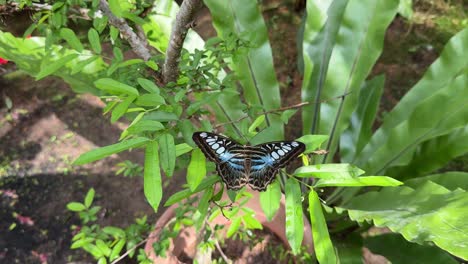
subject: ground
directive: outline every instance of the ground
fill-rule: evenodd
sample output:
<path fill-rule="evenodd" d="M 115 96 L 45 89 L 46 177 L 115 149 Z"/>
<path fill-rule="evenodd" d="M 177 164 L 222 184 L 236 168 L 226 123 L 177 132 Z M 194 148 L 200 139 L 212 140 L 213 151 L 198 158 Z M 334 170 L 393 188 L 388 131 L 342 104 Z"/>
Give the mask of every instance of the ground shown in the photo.
<path fill-rule="evenodd" d="M 76 95 L 60 80 L 49 78 L 38 82 L 14 72 L 14 65 L 10 63 L 0 69 L 0 263 L 39 263 L 46 259 L 50 263 L 62 263 L 74 261 L 92 261 L 82 253 L 69 249 L 72 233 L 71 226 L 79 223 L 76 215 L 66 210 L 66 203 L 73 201 L 81 201 L 89 188 L 95 187 L 97 195 L 95 203 L 105 208 L 99 216 L 99 222 L 104 225 L 114 225 L 123 227 L 133 222 L 135 217 L 145 214 L 149 216 L 149 221 L 154 222 L 157 217 L 145 201 L 141 177 L 130 178 L 115 175 L 117 163 L 126 160 L 143 164 L 143 153 L 139 150 L 123 153 L 86 166 L 77 167 L 70 165 L 80 154 L 90 149 L 115 143 L 126 123 L 109 124 L 109 116 L 101 114 L 103 105 L 98 98 L 87 95 Z M 452 1 L 450 5 L 443 1 L 416 1 L 413 23 L 399 16 L 392 23 L 386 35 L 383 54 L 372 71 L 372 76 L 384 73 L 386 77 L 385 90 L 379 114 L 379 119 L 395 105 L 404 94 L 424 73 L 440 52 L 444 44 L 466 21 L 467 4 L 462 1 Z M 268 28 L 273 51 L 276 73 L 281 84 L 282 93 L 294 96 L 283 96 L 283 106 L 292 105 L 300 101 L 301 76 L 296 68 L 296 36 L 303 10 L 292 1 L 263 1 L 263 11 Z M 216 34 L 210 24 L 209 14 L 205 9 L 199 17 L 197 29 L 205 38 Z M 178 189 L 185 180 L 183 174 L 179 173 L 166 183 L 165 198 Z M 466 171 L 467 156 L 458 159 L 451 164 L 452 168 Z M 288 126 L 287 134 L 293 137 L 301 130 L 291 128 L 300 123 L 296 117 Z M 19 30 L 13 22 L 10 30 Z M 28 15 L 21 15 L 27 21 Z"/>

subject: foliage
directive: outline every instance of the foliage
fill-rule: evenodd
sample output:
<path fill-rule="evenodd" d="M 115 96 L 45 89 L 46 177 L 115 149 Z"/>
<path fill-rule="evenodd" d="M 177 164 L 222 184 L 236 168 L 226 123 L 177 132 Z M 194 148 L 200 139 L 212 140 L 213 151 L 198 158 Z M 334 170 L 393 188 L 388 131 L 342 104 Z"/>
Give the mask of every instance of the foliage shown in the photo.
<path fill-rule="evenodd" d="M 67 82 L 77 92 L 88 92 L 101 97 L 106 104 L 104 112 L 110 115 L 111 123 L 126 117 L 130 122 L 117 143 L 84 153 L 73 163 L 79 165 L 95 161 L 125 150 L 145 147 L 144 194 L 156 212 L 164 193 L 163 181 L 181 169 L 187 169 L 186 185 L 166 201 L 165 206 L 183 201 L 182 209 L 169 231 L 155 247 L 156 252 L 163 253 L 169 238 L 184 225 L 203 229 L 205 238 L 211 238 L 217 228 L 205 224 L 221 213 L 232 221 L 226 231 L 228 237 L 261 227 L 253 210 L 243 206 L 252 195 L 244 188 L 237 192 L 227 191 L 231 201 L 219 201 L 223 191 L 215 191 L 214 185 L 221 180 L 215 174 L 214 167 L 195 146 L 191 138 L 194 131 L 201 130 L 211 131 L 222 127 L 225 134 L 241 142 L 254 144 L 284 139 L 284 124 L 301 108 L 303 135 L 299 140 L 308 146 L 302 157 L 302 166 L 292 174 L 283 173 L 260 197 L 261 207 L 270 220 L 278 211 L 282 190 L 286 201 L 286 234 L 293 253 L 298 255 L 302 246 L 305 212 L 313 225 L 315 256 L 320 263 L 345 262 L 346 253 L 342 244 L 349 243 L 353 249 L 360 247 L 365 239 L 355 231 L 353 239 L 334 244 L 333 234 L 352 227 L 364 221 L 387 227 L 412 242 L 431 243 L 458 257 L 468 259 L 464 250 L 468 231 L 462 221 L 467 218 L 465 181 L 459 178 L 428 174 L 441 168 L 451 159 L 467 152 L 468 94 L 468 66 L 467 62 L 468 28 L 452 37 L 441 54 L 423 77 L 384 118 L 375 132 L 378 103 L 383 93 L 385 75 L 366 80 L 382 50 L 385 31 L 398 12 L 411 16 L 409 1 L 337 0 L 320 3 L 307 1 L 303 33 L 297 37 L 302 45 L 299 63 L 303 71 L 302 105 L 282 107 L 278 82 L 274 73 L 272 53 L 265 24 L 257 2 L 248 0 L 224 1 L 204 0 L 211 13 L 218 36 L 204 43 L 199 37 L 187 37 L 180 60 L 177 82 L 163 83 L 158 78 L 164 55 L 158 54 L 146 61 L 141 59 L 124 59 L 123 54 L 132 48 L 98 8 L 98 1 L 79 3 L 78 7 L 87 9 L 90 20 L 69 17 L 69 12 L 78 6 L 74 1 L 56 2 L 50 10 L 35 13 L 39 23 L 32 25 L 25 35 L 34 31 L 45 37 L 19 38 L 0 31 L 0 57 L 16 62 L 17 67 L 39 80 L 47 76 L 57 76 Z M 111 12 L 136 28 L 141 28 L 152 46 L 161 53 L 167 50 L 170 28 L 178 8 L 172 0 L 154 1 L 154 12 L 145 18 L 139 17 L 150 4 L 138 1 L 134 4 L 120 1 L 109 1 Z M 103 228 L 92 224 L 74 237 L 74 248 L 82 248 L 98 259 L 114 260 L 113 250 L 120 252 L 115 241 L 129 242 L 127 230 Z M 98 207 L 91 207 L 94 194 L 89 192 L 84 203 L 69 203 L 69 210 L 78 211 L 83 222 L 87 224 L 95 220 Z M 215 248 L 205 239 L 200 249 Z M 87 28 L 77 35 L 71 27 Z M 194 197 L 199 199 L 197 207 L 189 206 Z M 145 220 L 139 219 L 136 225 L 143 229 Z M 420 251 L 432 250 L 433 246 L 425 245 Z M 369 189 L 343 187 L 379 186 Z M 409 186 L 400 186 L 399 180 L 407 182 Z M 454 171 L 452 175 L 465 175 Z"/>
<path fill-rule="evenodd" d="M 129 257 L 134 257 L 136 247 L 147 235 L 151 228 L 147 221 L 146 216 L 136 219 L 134 223 L 124 229 L 118 227 L 110 226 L 101 227 L 100 225 L 96 224 L 97 216 L 101 208 L 98 206 L 92 206 L 95 195 L 95 191 L 91 188 L 86 195 L 83 203 L 77 202 L 71 202 L 66 205 L 70 211 L 77 212 L 83 225 L 72 227 L 76 233 L 73 238 L 71 248 L 76 249 L 80 248 L 91 254 L 99 263 L 106 263 L 114 261 L 122 255 L 122 250 L 127 249 Z M 140 263 L 149 264 L 144 251 L 140 249 L 137 257 Z"/>

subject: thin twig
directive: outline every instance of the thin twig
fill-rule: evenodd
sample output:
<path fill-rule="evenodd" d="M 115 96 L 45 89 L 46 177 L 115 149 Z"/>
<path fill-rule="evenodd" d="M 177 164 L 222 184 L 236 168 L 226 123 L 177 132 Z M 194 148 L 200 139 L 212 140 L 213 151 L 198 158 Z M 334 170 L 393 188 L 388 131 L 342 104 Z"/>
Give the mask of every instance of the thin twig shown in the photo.
<path fill-rule="evenodd" d="M 160 235 L 161 234 L 155 234 L 149 236 L 145 239 L 141 241 L 134 246 L 130 249 L 128 250 L 122 255 L 118 258 L 114 260 L 111 264 L 114 264 L 118 262 L 124 258 L 134 250 L 140 246 L 144 243 L 145 243 L 150 239 L 151 239 Z M 164 226 L 166 226 L 172 223 L 175 220 L 171 220 Z M 160 228 L 155 228 L 153 231 L 163 228 L 164 227 L 158 227 Z"/>
<path fill-rule="evenodd" d="M 162 70 L 163 79 L 165 83 L 176 81 L 179 73 L 178 65 L 181 52 L 184 41 L 186 36 L 189 29 L 195 25 L 193 20 L 196 12 L 202 5 L 202 0 L 184 0 L 182 3 L 173 25 L 169 43 L 166 53 L 166 58 Z"/>
<path fill-rule="evenodd" d="M 114 260 L 111 264 L 114 264 L 118 262 L 124 258 L 134 250 L 138 247 L 142 245 L 142 244 L 147 242 L 150 238 L 152 238 L 151 236 L 141 241 L 130 249 L 128 250 L 122 255 L 118 258 Z"/>
<path fill-rule="evenodd" d="M 309 102 L 303 102 L 294 105 L 283 107 L 280 108 L 262 112 L 261 115 L 265 115 L 273 113 L 280 112 L 287 110 L 300 108 L 307 105 L 312 104 Z M 237 123 L 249 117 L 248 115 L 242 117 L 232 121 L 219 124 L 213 127 L 216 128 L 214 129 L 230 124 Z M 351 92 L 348 92 L 348 93 L 325 100 L 320 101 L 319 103 L 325 103 L 335 99 L 343 98 L 349 94 Z"/>
<path fill-rule="evenodd" d="M 219 252 L 221 256 L 226 263 L 231 264 L 232 262 L 233 261 L 229 259 L 225 254 L 219 244 L 217 239 L 214 239 L 215 246 Z"/>
<path fill-rule="evenodd" d="M 129 43 L 135 53 L 141 58 L 145 61 L 149 60 L 151 56 L 150 52 L 148 48 L 148 43 L 146 38 L 142 39 L 137 35 L 124 19 L 116 17 L 111 11 L 107 1 L 103 0 L 100 0 L 99 4 L 99 8 L 109 19 L 109 23 L 118 29 L 122 35 Z"/>
<path fill-rule="evenodd" d="M 220 210 L 223 216 L 228 220 L 230 220 L 230 218 L 228 218 L 225 214 L 223 210 L 225 208 L 232 208 L 233 203 L 231 202 L 230 204 L 223 206 L 218 204 L 217 202 L 213 201 L 212 201 L 219 209 L 220 207 Z"/>
<path fill-rule="evenodd" d="M 232 260 L 231 260 L 226 256 L 218 242 L 218 239 L 215 237 L 213 238 L 215 246 L 219 252 L 221 256 L 226 263 L 231 264 L 232 262 Z M 205 219 L 205 224 L 212 230 L 216 230 L 208 223 Z M 210 239 L 212 235 L 213 237 L 214 232 L 210 235 Z"/>

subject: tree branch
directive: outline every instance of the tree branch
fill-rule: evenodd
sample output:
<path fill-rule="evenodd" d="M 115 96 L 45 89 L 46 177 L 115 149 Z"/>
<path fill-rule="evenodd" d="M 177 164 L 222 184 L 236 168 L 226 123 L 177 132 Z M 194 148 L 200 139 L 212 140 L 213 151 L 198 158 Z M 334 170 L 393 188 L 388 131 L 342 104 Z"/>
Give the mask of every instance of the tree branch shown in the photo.
<path fill-rule="evenodd" d="M 148 43 L 146 39 L 139 38 L 137 34 L 133 30 L 126 22 L 124 19 L 116 17 L 111 11 L 108 4 L 105 0 L 100 0 L 99 4 L 99 8 L 109 19 L 109 23 L 117 28 L 125 39 L 127 40 L 135 53 L 141 58 L 147 62 L 151 57 L 150 52 L 148 48 Z"/>
<path fill-rule="evenodd" d="M 176 81 L 179 73 L 178 68 L 179 60 L 183 44 L 188 31 L 193 25 L 193 20 L 196 12 L 202 5 L 202 0 L 184 0 L 176 17 L 172 30 L 168 47 L 166 52 L 166 56 L 164 64 L 162 69 L 163 79 L 165 83 Z"/>

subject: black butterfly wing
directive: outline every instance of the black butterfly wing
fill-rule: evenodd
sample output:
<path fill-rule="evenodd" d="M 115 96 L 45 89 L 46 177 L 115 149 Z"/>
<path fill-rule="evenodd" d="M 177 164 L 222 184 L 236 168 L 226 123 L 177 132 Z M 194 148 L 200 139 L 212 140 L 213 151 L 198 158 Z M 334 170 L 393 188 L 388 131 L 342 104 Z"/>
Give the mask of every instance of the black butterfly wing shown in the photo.
<path fill-rule="evenodd" d="M 236 151 L 238 152 L 243 149 L 238 143 L 226 137 L 216 134 L 208 132 L 195 132 L 192 137 L 195 143 L 197 144 L 208 159 L 215 162 L 217 171 L 226 185 L 228 189 L 238 190 L 246 184 L 248 180 L 245 170 L 245 162 Z"/>
<path fill-rule="evenodd" d="M 253 147 L 263 154 L 255 154 L 251 156 L 250 174 L 248 182 L 252 189 L 260 191 L 265 191 L 268 185 L 274 180 L 278 170 L 284 167 L 293 159 L 297 157 L 305 150 L 305 146 L 303 143 L 295 141 L 282 141 L 278 142 L 270 142 Z"/>

